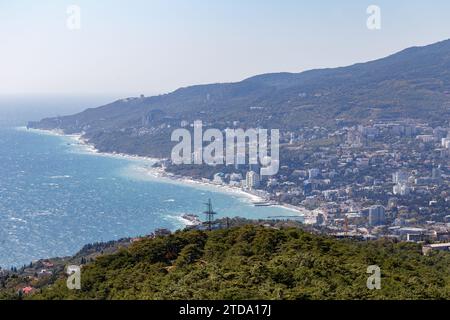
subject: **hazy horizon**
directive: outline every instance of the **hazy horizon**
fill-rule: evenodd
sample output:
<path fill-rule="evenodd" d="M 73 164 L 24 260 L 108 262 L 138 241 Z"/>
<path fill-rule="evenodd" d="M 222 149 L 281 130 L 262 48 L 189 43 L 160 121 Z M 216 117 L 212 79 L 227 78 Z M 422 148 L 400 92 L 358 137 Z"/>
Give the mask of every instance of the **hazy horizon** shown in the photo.
<path fill-rule="evenodd" d="M 43 118 L 68 115 L 74 114 L 85 110 L 89 108 L 95 108 L 109 103 L 122 97 L 114 95 L 92 95 L 56 94 L 16 94 L 12 95 L 0 95 L 0 128 L 5 127 L 24 126 L 30 121 L 37 121 Z"/>
<path fill-rule="evenodd" d="M 1 95 L 46 95 L 92 95 L 135 96 L 141 94 L 148 96 L 167 93 L 185 86 L 212 83 L 236 82 L 255 75 L 276 72 L 299 72 L 320 68 L 338 67 L 378 59 L 412 46 L 422 46 L 450 38 L 450 23 L 444 12 L 449 12 L 450 2 L 436 0 L 431 8 L 426 1 L 397 1 L 393 3 L 383 0 L 375 2 L 350 0 L 343 4 L 328 0 L 317 3 L 304 3 L 288 0 L 281 3 L 272 0 L 262 1 L 249 0 L 245 2 L 227 1 L 210 2 L 195 0 L 188 3 L 179 0 L 165 1 L 149 1 L 135 0 L 124 4 L 119 1 L 62 1 L 56 4 L 48 0 L 37 3 L 24 0 L 12 2 L 0 1 L 0 35 L 4 43 L 0 60 Z M 367 7 L 374 4 L 381 8 L 381 30 L 368 30 L 366 23 L 368 18 Z M 66 25 L 72 11 L 67 11 L 70 5 L 76 5 L 80 10 L 80 29 L 72 30 Z"/>

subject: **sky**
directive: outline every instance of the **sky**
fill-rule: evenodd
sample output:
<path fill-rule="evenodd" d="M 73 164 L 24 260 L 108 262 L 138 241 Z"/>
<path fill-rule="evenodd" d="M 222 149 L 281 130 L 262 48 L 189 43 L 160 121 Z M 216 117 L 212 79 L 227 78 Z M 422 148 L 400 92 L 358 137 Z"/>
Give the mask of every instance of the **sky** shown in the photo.
<path fill-rule="evenodd" d="M 240 81 L 253 75 L 272 72 L 297 72 L 317 68 L 342 66 L 377 59 L 411 46 L 425 45 L 450 38 L 450 0 L 370 0 L 317 0 L 313 1 L 291 0 L 72 0 L 0 0 L 0 95 L 45 94 L 95 94 L 121 96 L 150 95 L 169 92 L 181 87 L 197 84 Z M 366 23 L 369 16 L 366 10 L 371 4 L 380 7 L 381 29 L 369 30 Z M 76 14 L 67 11 L 72 4 L 79 8 L 80 28 L 76 28 Z"/>

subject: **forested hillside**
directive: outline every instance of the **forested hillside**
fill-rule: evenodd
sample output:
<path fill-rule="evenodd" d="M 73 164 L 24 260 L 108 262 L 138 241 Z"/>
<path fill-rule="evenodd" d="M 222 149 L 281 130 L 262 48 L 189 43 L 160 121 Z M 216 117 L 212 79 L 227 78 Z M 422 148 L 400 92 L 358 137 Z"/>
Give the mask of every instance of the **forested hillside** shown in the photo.
<path fill-rule="evenodd" d="M 358 242 L 347 240 L 339 240 L 325 236 L 311 234 L 296 228 L 278 228 L 249 225 L 209 232 L 193 231 L 180 231 L 168 236 L 142 240 L 116 253 L 102 256 L 82 267 L 82 291 L 71 291 L 66 288 L 66 276 L 61 274 L 54 284 L 45 285 L 27 298 L 38 299 L 450 299 L 450 253 L 438 252 L 423 257 L 420 245 L 407 243 L 395 243 L 389 240 L 381 240 L 373 242 Z M 369 275 L 366 268 L 370 265 L 379 265 L 382 275 L 381 290 L 369 290 L 366 285 Z M 3 297 L 7 294 L 3 289 Z"/>

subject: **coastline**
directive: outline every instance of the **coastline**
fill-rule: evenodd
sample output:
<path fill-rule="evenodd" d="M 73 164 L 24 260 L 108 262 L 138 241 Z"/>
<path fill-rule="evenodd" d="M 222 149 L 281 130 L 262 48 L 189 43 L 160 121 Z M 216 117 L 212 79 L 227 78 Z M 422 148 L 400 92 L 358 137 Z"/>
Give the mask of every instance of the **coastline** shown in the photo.
<path fill-rule="evenodd" d="M 137 165 L 138 169 L 143 171 L 149 178 L 159 180 L 157 181 L 186 185 L 193 187 L 205 187 L 209 189 L 213 189 L 218 192 L 234 195 L 248 200 L 252 202 L 256 202 L 265 201 L 265 198 L 242 189 L 242 188 L 225 185 L 220 185 L 210 182 L 202 180 L 198 180 L 191 177 L 180 176 L 169 173 L 162 168 L 157 168 L 141 165 Z M 101 152 L 92 144 L 87 140 L 83 138 L 82 134 L 66 134 L 61 130 L 54 129 L 50 130 L 28 128 L 24 127 L 17 127 L 18 130 L 68 138 L 73 140 L 75 144 L 82 147 L 89 154 L 100 156 L 113 157 L 137 161 L 144 163 L 148 165 L 152 165 L 164 159 L 154 158 L 142 156 L 132 155 L 121 153 L 113 153 Z M 280 203 L 272 206 L 291 211 L 300 217 L 305 217 L 313 212 L 303 207 L 292 206 L 294 205 Z"/>
<path fill-rule="evenodd" d="M 79 134 L 65 134 L 60 131 L 56 130 L 27 129 L 26 127 L 10 127 L 11 129 L 31 134 L 35 134 L 45 136 L 54 136 L 53 140 L 60 145 L 66 152 L 86 155 L 91 156 L 109 157 L 120 159 L 126 159 L 123 167 L 126 169 L 134 166 L 144 173 L 135 176 L 148 177 L 158 182 L 182 185 L 210 192 L 215 192 L 232 196 L 236 200 L 245 203 L 249 206 L 253 206 L 251 202 L 263 200 L 262 198 L 247 192 L 237 187 L 218 185 L 211 182 L 197 180 L 168 173 L 163 169 L 151 167 L 158 159 L 147 157 L 142 157 L 125 154 L 100 152 L 91 144 Z M 286 211 L 277 216 L 272 217 L 268 214 L 254 219 L 265 220 L 282 220 L 291 219 L 297 221 L 304 221 L 308 213 L 300 208 L 293 208 L 283 204 L 271 206 L 275 209 L 273 212 L 277 212 L 276 210 L 282 209 Z M 169 216 L 178 220 L 178 227 L 172 231 L 180 230 L 192 225 L 192 221 L 185 219 L 181 215 L 177 216 Z M 49 259 L 53 257 L 63 256 L 64 254 L 56 254 L 46 255 L 44 254 L 40 256 Z M 235 214 L 236 218 L 240 216 L 245 217 L 246 212 L 242 210 L 241 214 Z M 20 266 L 15 261 L 11 266 Z M 73 255 L 77 252 L 73 250 Z M 126 236 L 131 235 L 128 232 Z M 89 242 L 83 242 L 84 245 Z M 125 175 L 129 174 L 125 171 Z M 247 218 L 251 220 L 255 218 Z M 128 167 L 127 163 L 131 164 Z"/>

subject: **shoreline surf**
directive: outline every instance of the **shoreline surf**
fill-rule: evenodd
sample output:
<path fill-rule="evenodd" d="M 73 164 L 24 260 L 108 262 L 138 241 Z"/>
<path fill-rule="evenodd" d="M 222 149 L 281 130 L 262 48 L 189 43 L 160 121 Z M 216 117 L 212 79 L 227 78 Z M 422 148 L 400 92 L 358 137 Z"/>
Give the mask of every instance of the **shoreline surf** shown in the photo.
<path fill-rule="evenodd" d="M 211 182 L 197 180 L 190 177 L 185 177 L 173 175 L 165 171 L 164 169 L 138 165 L 139 170 L 144 170 L 149 179 L 153 179 L 156 181 L 166 183 L 172 183 L 194 187 L 205 187 L 210 191 L 214 191 L 227 194 L 234 195 L 241 198 L 245 198 L 252 202 L 257 202 L 264 201 L 267 199 L 237 187 L 215 184 Z M 72 139 L 76 144 L 84 148 L 85 151 L 89 154 L 98 156 L 115 157 L 123 159 L 138 161 L 143 163 L 150 162 L 145 165 L 152 165 L 164 159 L 155 158 L 119 153 L 113 153 L 101 152 L 79 134 L 66 134 L 60 130 L 29 129 L 25 127 L 16 127 L 19 130 L 55 136 Z M 271 207 L 280 208 L 296 213 L 300 217 L 304 217 L 313 212 L 308 209 L 287 204 L 276 204 Z"/>
<path fill-rule="evenodd" d="M 29 134 L 30 137 L 19 135 L 22 147 L 8 158 L 18 171 L 18 176 L 6 176 L 22 184 L 18 190 L 22 192 L 27 188 L 39 194 L 39 198 L 27 197 L 26 203 L 7 206 L 3 208 L 7 213 L 3 220 L 9 223 L 4 231 L 11 235 L 5 238 L 5 247 L 14 250 L 15 246 L 19 246 L 16 253 L 4 259 L 1 265 L 6 267 L 23 265 L 31 261 L 74 254 L 86 244 L 142 235 L 151 230 L 147 226 L 163 227 L 174 231 L 182 229 L 191 224 L 181 217 L 185 214 L 194 214 L 202 216 L 202 197 L 210 197 L 216 200 L 216 209 L 222 216 L 241 217 L 254 220 L 287 219 L 291 218 L 301 222 L 304 218 L 303 212 L 276 205 L 271 208 L 256 208 L 252 202 L 261 198 L 239 188 L 228 186 L 223 186 L 178 176 L 169 176 L 163 169 L 151 167 L 158 159 L 113 153 L 100 153 L 80 135 L 67 135 L 57 131 L 27 129 L 23 127 L 11 127 L 3 129 Z M 108 199 L 108 191 L 112 194 L 122 189 L 122 185 L 126 186 L 123 190 L 135 190 L 131 198 L 123 197 L 121 204 L 107 201 L 98 206 L 94 202 L 102 198 Z M 154 212 L 147 215 L 144 202 L 139 201 L 144 196 L 153 198 L 153 194 L 158 194 L 158 190 L 163 190 L 164 198 L 155 196 L 155 200 L 159 201 Z M 93 219 L 107 219 L 109 227 L 94 223 L 78 228 L 77 221 L 89 221 Z M 77 201 L 77 189 L 91 179 L 93 184 L 84 185 L 86 192 L 82 193 L 86 198 Z M 77 234 L 62 246 L 55 244 L 75 230 L 79 230 Z M 32 153 L 21 153 L 28 147 L 26 140 L 32 143 L 43 143 L 43 147 L 33 144 Z M 193 197 L 188 198 L 168 192 L 170 190 L 182 190 Z M 101 167 L 100 171 L 83 168 L 91 161 Z M 21 157 L 15 160 L 23 160 L 29 164 L 19 168 L 14 160 L 15 155 Z M 52 233 L 54 227 L 63 221 L 64 232 L 56 231 Z M 6 193 L 6 198 L 14 202 L 14 184 L 11 193 Z M 28 233 L 32 240 L 23 239 L 22 229 Z M 34 174 L 37 170 L 42 163 L 45 167 L 43 172 Z M 56 152 L 54 161 L 46 162 L 53 152 Z M 52 192 L 52 197 L 46 200 L 44 192 Z M 14 219 L 27 217 L 27 224 Z M 105 163 L 99 162 L 93 156 L 104 158 Z M 55 163 L 56 159 L 69 161 L 67 165 L 63 162 Z M 82 165 L 72 170 L 72 164 L 78 165 Z M 145 190 L 135 189 L 141 184 Z M 123 220 L 122 216 L 129 216 L 130 220 Z M 37 152 L 38 158 L 33 158 L 33 152 Z M 107 188 L 95 191 L 98 186 Z M 134 202 L 126 203 L 132 198 Z M 40 180 L 29 180 L 35 177 Z M 106 180 L 111 182 L 96 182 Z"/>

